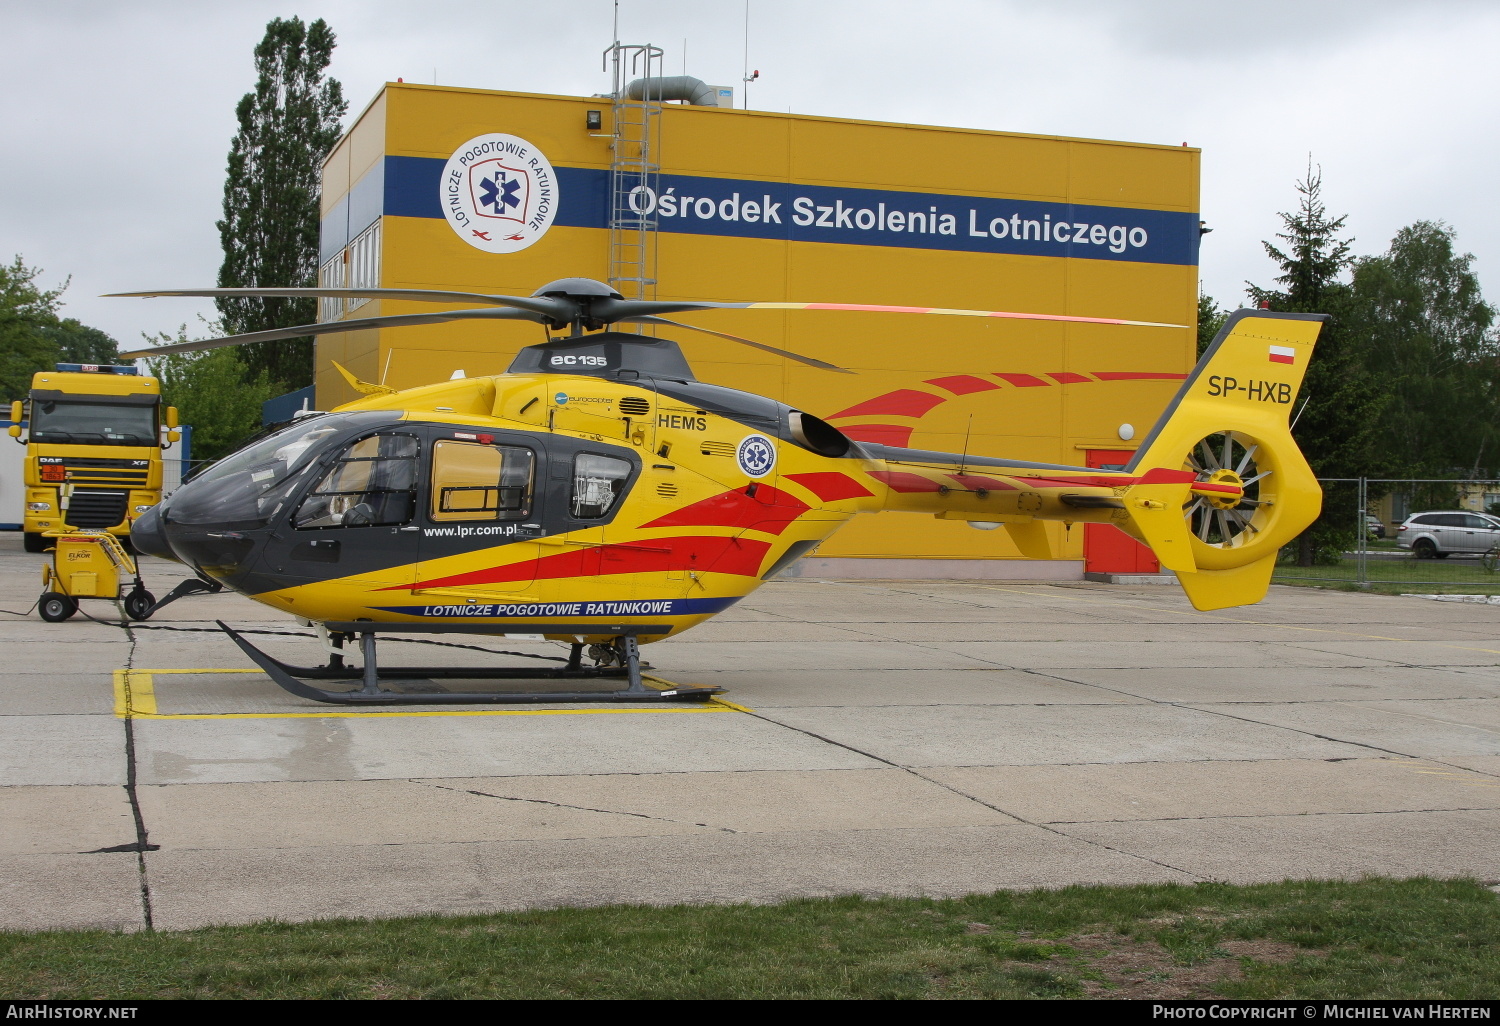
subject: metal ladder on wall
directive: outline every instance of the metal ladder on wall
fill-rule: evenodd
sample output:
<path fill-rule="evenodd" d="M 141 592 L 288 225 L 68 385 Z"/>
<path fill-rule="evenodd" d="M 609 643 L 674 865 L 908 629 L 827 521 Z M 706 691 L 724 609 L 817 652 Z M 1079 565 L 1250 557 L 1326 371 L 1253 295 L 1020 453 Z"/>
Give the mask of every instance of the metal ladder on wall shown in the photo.
<path fill-rule="evenodd" d="M 654 299 L 657 292 L 656 198 L 658 194 L 661 100 L 652 98 L 648 89 L 640 99 L 627 98 L 627 86 L 632 79 L 643 78 L 648 84 L 661 79 L 663 50 L 653 45 L 629 45 L 617 43 L 604 51 L 604 62 L 613 75 L 610 195 L 608 283 L 627 299 Z"/>

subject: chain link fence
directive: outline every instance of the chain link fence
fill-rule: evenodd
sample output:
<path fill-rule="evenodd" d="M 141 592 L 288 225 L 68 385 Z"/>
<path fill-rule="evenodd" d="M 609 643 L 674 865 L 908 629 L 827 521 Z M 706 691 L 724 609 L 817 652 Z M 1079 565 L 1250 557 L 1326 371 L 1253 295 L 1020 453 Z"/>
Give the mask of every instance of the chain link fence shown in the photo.
<path fill-rule="evenodd" d="M 1353 541 L 1341 551 L 1322 550 L 1312 553 L 1311 565 L 1299 565 L 1300 548 L 1295 543 L 1282 551 L 1272 578 L 1274 583 L 1353 587 L 1386 592 L 1500 594 L 1500 526 L 1500 515 L 1486 517 L 1488 510 L 1500 514 L 1500 479 L 1376 479 L 1318 479 L 1324 490 L 1324 512 L 1348 519 Z M 1439 522 L 1401 531 L 1408 518 L 1419 513 L 1440 514 Z"/>

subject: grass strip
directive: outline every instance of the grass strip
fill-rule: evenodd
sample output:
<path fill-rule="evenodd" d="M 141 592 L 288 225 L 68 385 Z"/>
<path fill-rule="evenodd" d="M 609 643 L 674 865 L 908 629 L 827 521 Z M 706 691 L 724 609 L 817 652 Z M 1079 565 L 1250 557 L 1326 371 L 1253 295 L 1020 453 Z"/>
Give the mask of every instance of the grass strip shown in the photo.
<path fill-rule="evenodd" d="M 1373 588 L 1381 591 L 1436 593 L 1455 591 L 1493 594 L 1500 593 L 1500 573 L 1487 572 L 1476 560 L 1372 559 L 1366 561 L 1364 580 Z M 1338 564 L 1304 567 L 1277 565 L 1271 578 L 1276 584 L 1334 586 L 1358 583 L 1360 579 L 1357 561 L 1347 557 Z"/>
<path fill-rule="evenodd" d="M 1247 886 L 1217 884 L 1072 887 L 948 899 L 835 897 L 759 905 L 608 906 L 474 915 L 257 924 L 149 934 L 94 932 L 0 933 L 0 993 L 11 998 L 994 998 L 1104 997 L 1492 998 L 1500 993 L 1500 897 L 1474 880 L 1372 879 L 1355 882 L 1300 881 Z"/>

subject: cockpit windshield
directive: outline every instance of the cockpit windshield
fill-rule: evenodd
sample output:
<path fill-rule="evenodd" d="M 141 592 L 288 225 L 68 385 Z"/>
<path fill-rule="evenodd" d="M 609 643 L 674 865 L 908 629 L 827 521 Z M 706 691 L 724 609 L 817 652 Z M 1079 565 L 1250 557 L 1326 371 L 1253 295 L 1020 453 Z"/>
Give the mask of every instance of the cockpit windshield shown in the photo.
<path fill-rule="evenodd" d="M 33 400 L 31 415 L 31 440 L 38 443 L 128 446 L 151 446 L 159 444 L 155 405 L 110 403 L 105 396 L 80 397 L 80 401 L 52 400 Z"/>
<path fill-rule="evenodd" d="M 335 436 L 344 436 L 357 424 L 389 421 L 390 414 L 351 414 L 313 417 L 297 422 L 218 462 L 180 489 L 165 506 L 164 514 L 172 523 L 193 524 L 263 522 L 275 514 L 298 481 Z"/>

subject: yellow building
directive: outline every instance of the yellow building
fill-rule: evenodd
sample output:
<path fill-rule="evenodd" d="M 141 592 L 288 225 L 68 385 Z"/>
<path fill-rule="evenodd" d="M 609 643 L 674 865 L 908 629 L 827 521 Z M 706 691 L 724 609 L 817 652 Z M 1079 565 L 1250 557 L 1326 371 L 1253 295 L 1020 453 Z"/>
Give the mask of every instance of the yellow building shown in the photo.
<path fill-rule="evenodd" d="M 626 155 L 611 100 L 389 83 L 326 160 L 323 178 L 322 283 L 526 295 L 558 277 L 652 278 L 657 284 L 619 283 L 621 293 L 666 299 L 812 301 L 1031 312 L 1195 324 L 1197 290 L 1199 150 L 1186 148 L 871 122 L 667 103 L 657 108 L 646 176 L 636 175 L 623 212 L 611 186 L 612 162 Z M 681 342 L 700 379 L 765 394 L 829 420 L 857 440 L 1078 465 L 1123 464 L 1194 362 L 1192 330 L 871 313 L 718 311 L 677 317 L 852 368 L 855 376 L 828 373 L 693 332 L 657 329 Z M 1074 579 L 1089 569 L 1151 569 L 1121 546 L 1112 527 L 1058 532 L 1059 561 L 1024 562 L 1004 535 L 908 513 L 856 520 L 808 559 L 813 570 L 844 575 Z M 318 339 L 317 406 L 323 410 L 356 397 L 330 365 L 335 359 L 365 379 L 402 389 L 463 374 L 501 374 L 521 346 L 541 341 L 537 324 L 479 321 L 358 331 Z M 322 319 L 433 312 L 426 302 L 324 300 Z M 653 230 L 621 231 L 621 212 Z"/>

